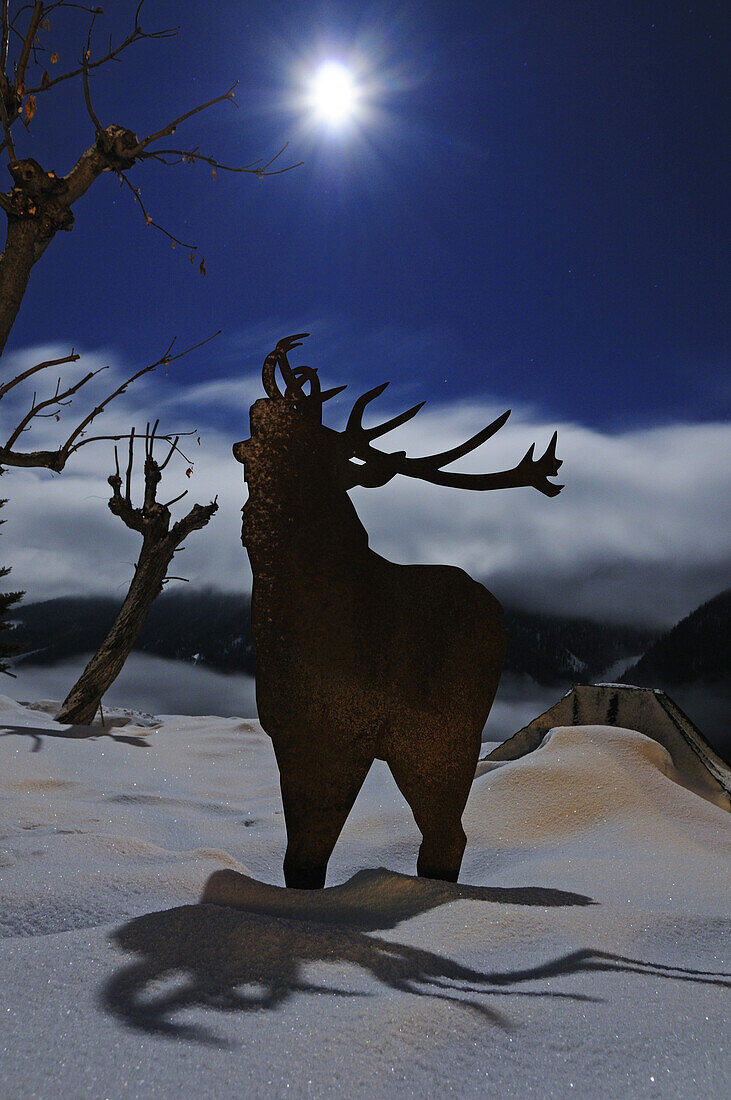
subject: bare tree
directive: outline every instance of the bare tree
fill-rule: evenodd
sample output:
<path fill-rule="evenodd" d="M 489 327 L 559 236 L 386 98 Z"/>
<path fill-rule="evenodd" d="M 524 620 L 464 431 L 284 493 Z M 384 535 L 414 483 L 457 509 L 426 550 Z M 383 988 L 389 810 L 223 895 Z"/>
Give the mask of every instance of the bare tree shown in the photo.
<path fill-rule="evenodd" d="M 201 160 L 215 170 L 254 174 L 260 177 L 290 170 L 270 167 L 283 150 L 267 163 L 259 161 L 241 166 L 228 165 L 194 147 L 167 147 L 163 139 L 173 137 L 178 127 L 193 116 L 221 102 L 234 102 L 234 84 L 221 94 L 196 105 L 140 139 L 134 131 L 117 123 L 102 124 L 94 110 L 90 87 L 90 74 L 116 59 L 134 43 L 174 36 L 178 28 L 144 31 L 140 22 L 144 0 L 137 5 L 132 29 L 120 43 L 110 43 L 99 56 L 92 53 L 93 28 L 101 9 L 87 9 L 91 15 L 85 50 L 77 67 L 52 77 L 44 66 L 46 54 L 39 39 L 50 32 L 50 16 L 56 17 L 66 9 L 84 7 L 68 0 L 21 5 L 12 19 L 9 0 L 0 0 L 0 119 L 3 137 L 0 150 L 6 157 L 13 185 L 9 192 L 0 192 L 0 207 L 6 213 L 7 225 L 5 248 L 0 257 L 0 354 L 4 348 L 30 279 L 30 273 L 58 231 L 70 231 L 74 223 L 74 205 L 103 173 L 112 173 L 127 187 L 146 221 L 166 234 L 174 243 L 185 244 L 154 221 L 145 208 L 139 191 L 127 177 L 132 168 L 149 160 L 168 165 Z M 68 175 L 60 176 L 31 156 L 19 157 L 14 136 L 20 122 L 28 132 L 39 101 L 65 80 L 82 80 L 85 105 L 94 134 L 94 142 L 79 154 Z"/>
<path fill-rule="evenodd" d="M 120 55 L 136 44 L 176 36 L 177 28 L 144 30 L 141 21 L 144 0 L 137 4 L 129 33 L 116 43 L 111 40 L 98 54 L 93 52 L 93 31 L 101 9 L 69 0 L 40 0 L 20 5 L 13 16 L 9 0 L 0 0 L 0 158 L 6 159 L 13 186 L 7 192 L 0 191 L 0 205 L 7 222 L 5 247 L 0 256 L 0 356 L 4 349 L 28 285 L 31 271 L 59 230 L 70 231 L 74 223 L 74 205 L 100 176 L 110 172 L 126 187 L 148 225 L 153 225 L 178 245 L 184 243 L 154 221 L 145 208 L 140 191 L 129 179 L 129 170 L 151 159 L 166 166 L 201 161 L 212 169 L 263 176 L 279 174 L 297 166 L 273 167 L 283 149 L 265 164 L 260 160 L 241 166 L 227 164 L 193 147 L 169 147 L 167 141 L 185 121 L 220 102 L 234 102 L 234 84 L 222 93 L 187 110 L 140 139 L 133 130 L 117 123 L 102 125 L 93 106 L 90 80 L 96 71 L 120 59 Z M 60 473 L 70 456 L 83 445 L 107 436 L 88 436 L 89 425 L 112 401 L 143 375 L 187 353 L 171 354 L 172 344 L 159 359 L 131 375 L 81 419 L 66 440 L 53 450 L 20 450 L 17 445 L 36 417 L 55 416 L 99 372 L 93 371 L 62 388 L 60 378 L 53 393 L 40 401 L 34 392 L 28 413 L 19 420 L 0 449 L 0 466 L 43 467 Z M 32 144 L 32 121 L 43 102 L 61 83 L 80 80 L 85 108 L 94 137 L 92 144 L 78 153 L 69 174 L 61 176 L 34 157 L 19 155 L 20 138 Z M 88 32 L 78 65 L 56 74 L 58 55 L 52 51 L 52 21 L 80 10 L 89 14 Z M 68 356 L 39 363 L 0 384 L 0 401 L 12 388 L 41 372 L 79 360 L 73 349 Z M 196 245 L 185 245 L 192 258 Z"/>
<path fill-rule="evenodd" d="M 5 160 L 13 184 L 8 191 L 0 191 L 0 205 L 7 222 L 4 250 L 0 254 L 0 351 L 2 355 L 30 281 L 31 273 L 58 231 L 70 231 L 74 225 L 75 205 L 101 175 L 112 174 L 127 191 L 145 222 L 194 255 L 196 249 L 153 220 L 143 201 L 140 189 L 129 179 L 131 171 L 149 160 L 165 166 L 203 162 L 210 171 L 245 173 L 263 177 L 291 170 L 276 165 L 286 145 L 272 159 L 239 166 L 226 163 L 194 146 L 172 139 L 179 126 L 220 102 L 234 103 L 234 85 L 205 101 L 195 104 L 141 137 L 125 124 L 101 121 L 93 104 L 92 87 L 95 73 L 141 42 L 168 38 L 177 34 L 177 28 L 144 30 L 141 22 L 144 0 L 137 4 L 128 34 L 116 42 L 111 39 L 96 51 L 93 34 L 102 9 L 72 0 L 36 0 L 11 7 L 10 0 L 0 0 L 0 159 Z M 116 677 L 164 581 L 171 557 L 189 533 L 206 525 L 218 505 L 196 506 L 181 520 L 171 526 L 169 507 L 156 501 L 157 485 L 170 456 L 159 466 L 152 455 L 154 442 L 165 439 L 174 453 L 180 437 L 146 432 L 145 491 L 143 508 L 133 509 L 129 492 L 135 435 L 91 435 L 93 422 L 128 386 L 159 366 L 168 364 L 194 348 L 172 354 L 174 340 L 160 358 L 135 372 L 79 419 L 55 449 L 23 449 L 23 436 L 41 417 L 55 418 L 99 372 L 94 370 L 67 384 L 60 381 L 41 398 L 34 392 L 28 409 L 0 441 L 0 466 L 63 470 L 69 458 L 81 447 L 96 440 L 129 438 L 130 453 L 124 497 L 119 471 L 110 479 L 113 491 L 110 508 L 143 536 L 143 546 L 129 593 L 107 638 L 64 703 L 62 713 L 67 721 L 91 721 L 104 691 Z M 59 176 L 33 145 L 33 118 L 61 83 L 76 80 L 80 84 L 79 109 L 89 119 L 90 145 L 73 151 L 69 173 Z M 63 72 L 56 68 L 60 59 L 52 47 L 54 28 L 60 17 L 87 12 L 88 29 L 77 65 Z M 39 363 L 0 383 L 0 401 L 19 384 L 79 360 L 73 348 L 68 355 Z M 205 274 L 203 259 L 198 268 Z"/>
<path fill-rule="evenodd" d="M 119 516 L 126 526 L 142 535 L 142 546 L 128 593 L 106 637 L 68 694 L 56 718 L 58 722 L 91 725 L 103 696 L 120 672 L 148 615 L 152 603 L 161 591 L 174 555 L 189 534 L 206 526 L 218 507 L 216 499 L 206 506 L 195 504 L 183 518 L 171 525 L 170 506 L 186 495 L 187 490 L 165 504 L 157 501 L 157 492 L 164 470 L 177 448 L 178 438 L 174 439 L 163 462 L 157 463 L 154 453 L 156 422 L 151 431 L 148 423 L 145 438 L 144 495 L 142 507 L 132 506 L 131 487 L 135 437 L 133 429 L 129 437 L 129 453 L 123 491 L 117 451 L 115 446 L 115 472 L 108 480 L 113 492 L 108 505 L 113 514 Z"/>

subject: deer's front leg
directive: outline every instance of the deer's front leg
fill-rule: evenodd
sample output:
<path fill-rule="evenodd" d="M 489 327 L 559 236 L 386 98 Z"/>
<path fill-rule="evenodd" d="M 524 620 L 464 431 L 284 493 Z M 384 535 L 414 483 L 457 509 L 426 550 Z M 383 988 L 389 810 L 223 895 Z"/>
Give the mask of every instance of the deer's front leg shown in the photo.
<path fill-rule="evenodd" d="M 287 740 L 299 743 L 300 749 L 278 749 L 275 742 L 287 835 L 287 848 L 283 866 L 286 886 L 301 889 L 318 889 L 324 887 L 329 858 L 372 762 L 373 756 L 365 757 L 350 746 L 349 741 L 336 731 L 313 738 L 309 731 L 298 731 Z M 301 749 L 306 746 L 306 758 Z"/>

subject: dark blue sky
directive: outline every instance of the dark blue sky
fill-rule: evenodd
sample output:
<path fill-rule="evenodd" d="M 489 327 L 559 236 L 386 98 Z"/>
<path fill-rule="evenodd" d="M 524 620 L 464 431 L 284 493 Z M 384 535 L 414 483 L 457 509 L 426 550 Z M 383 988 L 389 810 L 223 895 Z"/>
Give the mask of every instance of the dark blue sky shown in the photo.
<path fill-rule="evenodd" d="M 180 381 L 213 379 L 255 367 L 279 336 L 298 328 L 313 331 L 307 358 L 330 384 L 348 381 L 353 391 L 387 379 L 430 399 L 491 395 L 508 404 L 532 404 L 551 416 L 604 427 L 718 419 L 728 414 L 727 339 L 724 292 L 728 286 L 722 126 L 728 110 L 723 3 L 605 3 L 427 0 L 411 3 L 225 2 L 209 4 L 147 0 L 143 23 L 149 29 L 180 24 L 176 40 L 139 43 L 92 81 L 96 114 L 145 134 L 238 80 L 237 109 L 222 103 L 180 127 L 174 141 L 236 164 L 270 156 L 289 139 L 283 162 L 305 161 L 297 170 L 266 180 L 217 172 L 201 164 L 167 169 L 147 164 L 130 173 L 152 216 L 206 257 L 207 276 L 145 222 L 114 178 L 101 178 L 76 208 L 76 229 L 57 236 L 36 269 L 9 347 L 56 341 L 88 349 L 112 349 L 135 365 L 157 356 L 172 335 L 189 344 L 223 328 L 216 345 L 175 365 Z M 311 124 L 296 101 L 303 76 L 327 56 L 358 65 L 371 91 L 359 130 L 339 136 Z M 39 99 L 37 114 L 17 150 L 64 174 L 93 137 L 78 81 Z M 85 37 L 85 16 L 58 14 L 44 41 L 60 54 L 59 69 L 78 58 Z M 119 0 L 99 22 L 98 46 L 127 30 L 136 4 Z"/>

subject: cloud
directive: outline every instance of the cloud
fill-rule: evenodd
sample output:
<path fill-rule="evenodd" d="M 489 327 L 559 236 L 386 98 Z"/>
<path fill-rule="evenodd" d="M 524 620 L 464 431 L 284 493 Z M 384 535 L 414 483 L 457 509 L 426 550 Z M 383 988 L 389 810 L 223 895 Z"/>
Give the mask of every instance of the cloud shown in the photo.
<path fill-rule="evenodd" d="M 124 707 L 155 715 L 168 714 L 235 716 L 244 718 L 256 716 L 254 680 L 246 675 L 226 675 L 194 665 L 133 652 L 127 660 L 120 674 L 104 696 L 104 707 Z M 52 666 L 35 666 L 20 664 L 14 670 L 18 678 L 3 684 L 3 690 L 14 698 L 25 701 L 53 700 L 61 703 L 88 661 L 90 653 Z"/>
<path fill-rule="evenodd" d="M 176 405 L 182 408 L 206 412 L 210 409 L 235 409 L 247 417 L 249 407 L 261 394 L 261 383 L 260 374 L 253 372 L 240 378 L 231 377 L 208 382 L 194 384 L 186 387 L 175 400 Z"/>
<path fill-rule="evenodd" d="M 213 714 L 223 717 L 257 717 L 254 678 L 242 674 L 226 675 L 200 666 L 132 652 L 119 676 L 104 696 L 104 708 L 123 707 L 153 715 L 170 714 L 205 715 Z M 483 736 L 495 742 L 504 740 L 556 702 L 564 692 L 561 687 L 542 688 L 528 678 L 505 673 L 502 680 Z M 11 697 L 24 701 L 52 700 L 60 704 L 89 660 L 90 653 L 51 666 L 35 666 L 22 663 L 15 666 L 16 680 L 6 680 L 2 690 Z"/>
<path fill-rule="evenodd" d="M 132 652 L 117 679 L 104 696 L 104 708 L 122 707 L 153 715 L 169 714 L 210 715 L 248 718 L 257 716 L 254 679 L 245 675 L 225 675 L 200 666 Z M 492 741 L 503 741 L 557 701 L 563 693 L 562 687 L 542 688 L 528 678 L 505 673 L 502 679 L 483 736 Z M 90 653 L 50 666 L 36 666 L 20 663 L 13 668 L 17 678 L 2 685 L 3 692 L 22 701 L 52 700 L 60 705 L 90 658 Z"/>
<path fill-rule="evenodd" d="M 504 671 L 483 734 L 483 741 L 501 742 L 507 739 L 556 703 L 571 685 L 544 687 L 539 685 L 526 676 L 520 676 Z"/>
<path fill-rule="evenodd" d="M 569 424 L 539 423 L 533 416 L 518 415 L 481 449 L 454 467 L 476 472 L 513 466 L 534 439 L 540 453 L 555 426 L 559 429 L 560 480 L 566 483 L 560 496 L 552 500 L 528 489 L 485 494 L 463 492 L 396 479 L 382 490 L 353 492 L 354 499 L 371 537 L 371 545 L 385 556 L 400 561 L 452 562 L 485 581 L 503 602 L 533 610 L 667 626 L 730 583 L 731 536 L 719 513 L 719 502 L 728 499 L 731 479 L 726 461 L 731 435 L 728 425 L 679 425 L 612 435 Z M 397 444 L 412 454 L 436 451 L 475 432 L 495 411 L 461 406 L 420 413 L 422 438 L 413 422 Z"/>
<path fill-rule="evenodd" d="M 254 679 L 245 675 L 225 675 L 200 666 L 133 652 L 129 657 L 117 679 L 104 696 L 104 709 L 125 708 L 153 715 L 175 714 L 251 718 L 257 716 Z M 557 702 L 570 687 L 569 683 L 547 687 L 538 685 L 528 677 L 505 672 L 502 677 L 483 735 L 483 741 L 498 742 L 505 740 Z M 89 654 L 50 666 L 15 665 L 16 679 L 3 678 L 2 691 L 12 698 L 27 702 L 50 701 L 60 704 L 89 660 Z M 699 684 L 673 688 L 672 698 L 692 719 L 722 756 L 728 760 L 731 746 L 727 723 L 729 692 L 718 685 Z"/>
<path fill-rule="evenodd" d="M 545 421 L 535 410 L 522 407 L 493 439 L 453 468 L 476 472 L 513 467 L 534 439 L 539 454 L 557 426 L 564 492 L 553 500 L 527 489 L 491 493 L 465 492 L 398 477 L 381 489 L 355 489 L 352 495 L 375 550 L 398 562 L 454 563 L 485 582 L 504 603 L 539 611 L 669 626 L 729 583 L 731 536 L 720 512 L 731 487 L 728 460 L 731 427 L 721 424 L 680 424 L 616 433 Z M 139 549 L 139 537 L 109 513 L 107 476 L 114 470 L 112 443 L 82 447 L 59 478 L 46 471 L 8 470 L 1 486 L 10 503 L 4 508 L 0 561 L 12 567 L 11 587 L 27 589 L 27 600 L 82 593 L 124 595 Z M 163 425 L 188 426 L 191 409 L 200 414 L 201 446 L 193 436 L 180 442 L 194 469 L 189 480 L 182 459 L 167 466 L 161 499 L 170 499 L 186 488 L 189 494 L 172 510 L 177 518 L 195 502 L 206 503 L 217 495 L 220 509 L 206 529 L 190 536 L 172 571 L 196 584 L 240 592 L 251 586 L 248 563 L 240 541 L 240 510 L 246 496 L 241 467 L 231 457 L 231 444 L 248 434 L 247 404 L 260 393 L 259 371 L 180 386 L 156 372 L 137 383 L 98 420 L 108 435 L 163 413 Z M 414 456 L 441 451 L 469 437 L 503 410 L 488 395 L 473 403 L 455 402 L 426 407 L 415 419 L 379 442 L 387 450 L 405 449 Z M 97 352 L 75 366 L 85 372 L 91 364 L 111 363 L 102 376 L 106 393 L 132 371 Z M 367 411 L 366 424 L 389 418 L 403 396 L 386 393 Z M 346 394 L 327 405 L 329 423 L 340 428 L 354 399 Z M 61 426 L 45 419 L 34 430 L 33 447 L 47 446 Z M 66 350 L 30 348 L 18 364 Z M 135 495 L 139 502 L 139 459 Z"/>

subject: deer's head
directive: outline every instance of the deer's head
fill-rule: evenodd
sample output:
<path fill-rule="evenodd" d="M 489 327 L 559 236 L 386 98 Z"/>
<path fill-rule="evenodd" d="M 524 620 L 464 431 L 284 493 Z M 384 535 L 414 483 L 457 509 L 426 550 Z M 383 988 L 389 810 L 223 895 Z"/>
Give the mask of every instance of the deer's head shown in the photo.
<path fill-rule="evenodd" d="M 234 444 L 234 457 L 244 464 L 251 495 L 261 489 L 271 500 L 280 496 L 283 485 L 290 486 L 298 498 L 308 485 L 313 492 L 337 484 L 342 490 L 359 486 L 374 487 L 383 485 L 399 474 L 436 484 L 478 490 L 531 486 L 548 497 L 556 496 L 563 487 L 547 480 L 556 475 L 562 463 L 556 456 L 556 431 L 544 453 L 536 460 L 533 443 L 519 463 L 510 470 L 484 474 L 447 472 L 443 468 L 480 446 L 504 425 L 510 414 L 510 409 L 465 442 L 445 452 L 421 458 L 407 458 L 405 451 L 385 452 L 373 447 L 372 441 L 410 420 L 423 407 L 424 401 L 376 426 L 365 428 L 361 422 L 366 406 L 386 389 L 387 381 L 363 394 L 354 403 L 345 429 L 339 432 L 322 425 L 323 403 L 347 387 L 321 390 L 315 367 L 291 367 L 287 356 L 309 334 L 303 333 L 283 338 L 265 359 L 261 376 L 267 398 L 255 401 L 250 410 L 251 439 Z M 281 376 L 284 388 L 278 384 L 277 373 Z"/>

